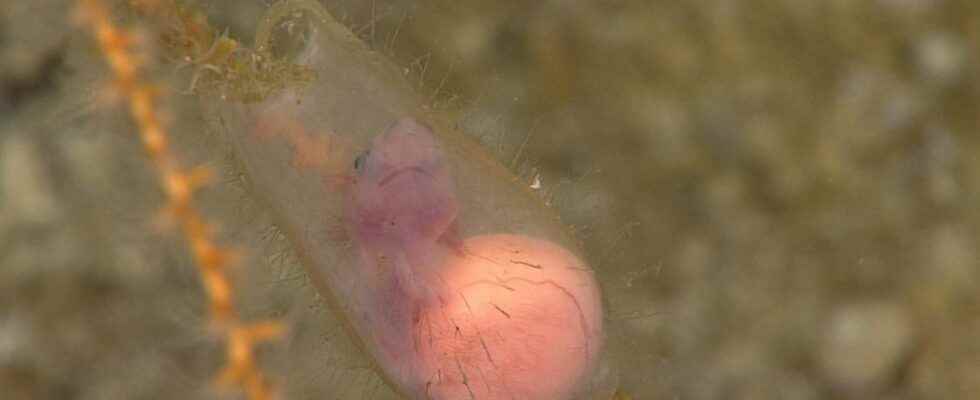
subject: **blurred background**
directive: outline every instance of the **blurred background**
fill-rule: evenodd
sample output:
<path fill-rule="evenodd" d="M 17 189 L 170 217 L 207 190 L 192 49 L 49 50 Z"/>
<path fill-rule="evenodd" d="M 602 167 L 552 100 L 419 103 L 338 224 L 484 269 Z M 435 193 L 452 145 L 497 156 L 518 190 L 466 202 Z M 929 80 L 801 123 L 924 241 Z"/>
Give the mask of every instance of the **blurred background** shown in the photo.
<path fill-rule="evenodd" d="M 374 49 L 389 56 L 435 107 L 454 114 L 464 128 L 522 176 L 541 179 L 543 197 L 576 233 L 599 276 L 606 298 L 609 348 L 621 389 L 635 399 L 967 399 L 980 395 L 980 112 L 980 3 L 967 0 L 787 0 L 633 1 L 325 0 L 320 3 Z M 207 384 L 222 362 L 221 344 L 207 334 L 206 304 L 182 240 L 157 228 L 163 197 L 127 117 L 113 108 L 99 83 L 107 79 L 105 65 L 84 31 L 71 23 L 73 1 L 49 0 L 0 4 L 0 399 L 214 398 Z M 242 283 L 246 316 L 290 318 L 302 306 L 330 319 L 306 285 L 258 207 L 235 188 L 233 176 L 204 191 L 202 200 L 227 240 L 249 249 Z M 319 337 L 341 349 L 303 382 L 290 381 L 289 398 L 387 398 L 384 389 L 333 322 Z M 221 166 L 224 153 L 209 144 L 184 71 L 160 62 L 154 72 L 171 87 L 169 110 L 178 152 L 187 163 Z M 212 25 L 249 44 L 268 1 L 199 0 L 187 3 L 204 11 Z M 290 376 L 281 343 L 263 346 L 273 376 Z M 119 1 L 120 21 L 139 24 Z M 300 386 L 319 387 L 316 397 Z"/>

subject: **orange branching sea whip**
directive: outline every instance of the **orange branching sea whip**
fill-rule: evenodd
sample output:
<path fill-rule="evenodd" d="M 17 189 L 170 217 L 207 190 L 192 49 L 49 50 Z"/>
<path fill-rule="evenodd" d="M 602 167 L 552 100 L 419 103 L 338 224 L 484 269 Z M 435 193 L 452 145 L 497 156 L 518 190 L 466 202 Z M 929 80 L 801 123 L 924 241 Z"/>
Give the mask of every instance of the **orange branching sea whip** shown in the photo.
<path fill-rule="evenodd" d="M 251 400 L 264 400 L 273 398 L 271 385 L 255 362 L 255 345 L 282 335 L 284 327 L 280 321 L 245 322 L 240 318 L 234 304 L 234 288 L 227 273 L 235 259 L 233 249 L 217 244 L 208 223 L 193 204 L 195 191 L 208 181 L 211 172 L 204 168 L 184 168 L 179 164 L 168 146 L 169 137 L 159 112 L 157 102 L 159 91 L 143 77 L 143 72 L 133 49 L 138 40 L 134 32 L 115 26 L 105 5 L 100 0 L 79 0 L 81 22 L 89 29 L 114 76 L 113 87 L 128 105 L 130 113 L 138 127 L 141 140 L 158 173 L 163 190 L 168 200 L 167 213 L 177 224 L 189 244 L 210 304 L 211 321 L 226 341 L 226 363 L 217 380 L 220 385 L 228 387 L 240 387 Z"/>

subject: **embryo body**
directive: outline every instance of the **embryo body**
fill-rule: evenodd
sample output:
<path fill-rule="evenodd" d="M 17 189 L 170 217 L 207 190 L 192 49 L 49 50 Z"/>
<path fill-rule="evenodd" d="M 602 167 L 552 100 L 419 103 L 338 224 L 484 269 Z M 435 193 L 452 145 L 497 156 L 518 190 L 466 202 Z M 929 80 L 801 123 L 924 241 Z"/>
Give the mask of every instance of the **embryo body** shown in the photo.
<path fill-rule="evenodd" d="M 372 327 L 371 331 L 380 345 L 380 357 L 396 362 L 413 359 L 407 336 L 424 308 L 433 306 L 440 296 L 439 270 L 450 249 L 440 239 L 455 221 L 457 209 L 452 180 L 442 155 L 429 128 L 412 119 L 401 119 L 373 141 L 372 147 L 355 159 L 354 180 L 347 204 L 348 228 L 357 248 L 363 282 L 371 287 L 356 292 L 363 294 L 358 300 L 364 318 Z"/>
<path fill-rule="evenodd" d="M 454 186 L 445 161 L 429 128 L 409 117 L 397 122 L 382 135 L 375 138 L 371 148 L 356 159 L 353 184 L 348 203 L 348 224 L 368 269 L 376 268 L 378 273 L 391 275 L 392 282 L 419 300 L 434 295 L 423 280 L 430 277 L 441 260 L 446 244 L 454 241 L 450 227 L 454 224 L 458 210 L 454 192 Z"/>

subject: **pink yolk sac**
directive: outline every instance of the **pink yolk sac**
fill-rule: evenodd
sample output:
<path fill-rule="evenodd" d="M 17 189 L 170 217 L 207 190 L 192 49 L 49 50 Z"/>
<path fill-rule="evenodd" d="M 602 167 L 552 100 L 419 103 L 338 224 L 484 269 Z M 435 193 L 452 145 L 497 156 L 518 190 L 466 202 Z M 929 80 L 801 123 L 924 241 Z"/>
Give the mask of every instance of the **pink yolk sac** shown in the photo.
<path fill-rule="evenodd" d="M 424 309 L 411 333 L 417 340 L 418 372 L 413 374 L 418 381 L 414 389 L 419 398 L 447 399 L 571 399 L 590 388 L 581 387 L 595 368 L 602 343 L 602 313 L 599 292 L 591 271 L 574 255 L 551 242 L 518 235 L 498 234 L 473 237 L 464 241 L 466 256 L 450 258 L 442 276 L 448 291 L 440 303 Z"/>
<path fill-rule="evenodd" d="M 574 399 L 591 391 L 588 386 L 602 346 L 602 312 L 599 290 L 590 270 L 575 256 L 563 248 L 548 241 L 513 234 L 496 234 L 472 237 L 464 241 L 462 254 L 451 251 L 446 254 L 444 264 L 434 267 L 442 271 L 430 277 L 439 281 L 430 285 L 432 298 L 419 299 L 394 288 L 398 285 L 380 286 L 377 315 L 384 316 L 371 320 L 371 335 L 378 344 L 378 361 L 389 377 L 411 398 L 440 400 L 447 399 Z"/>

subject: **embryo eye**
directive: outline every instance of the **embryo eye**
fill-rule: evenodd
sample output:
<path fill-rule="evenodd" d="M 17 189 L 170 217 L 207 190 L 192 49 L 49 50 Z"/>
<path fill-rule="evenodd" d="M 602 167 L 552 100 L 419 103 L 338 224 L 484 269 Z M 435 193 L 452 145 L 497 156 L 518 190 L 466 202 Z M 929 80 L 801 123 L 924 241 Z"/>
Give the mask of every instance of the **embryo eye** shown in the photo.
<path fill-rule="evenodd" d="M 354 161 L 354 167 L 355 171 L 361 171 L 363 168 L 367 158 L 370 152 L 370 150 L 363 152 L 356 157 Z"/>

